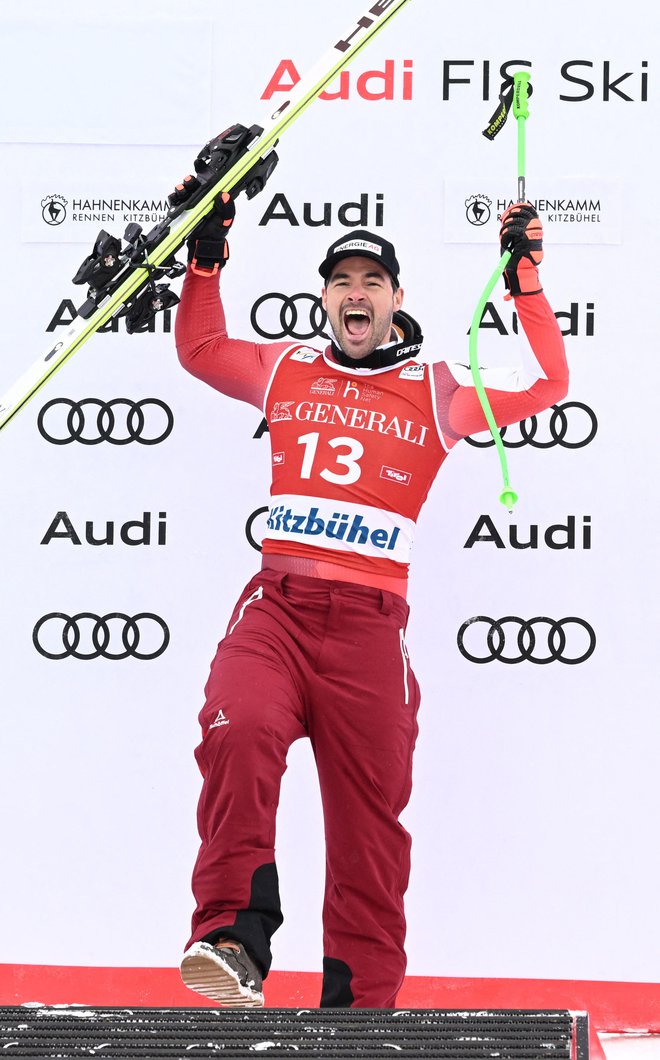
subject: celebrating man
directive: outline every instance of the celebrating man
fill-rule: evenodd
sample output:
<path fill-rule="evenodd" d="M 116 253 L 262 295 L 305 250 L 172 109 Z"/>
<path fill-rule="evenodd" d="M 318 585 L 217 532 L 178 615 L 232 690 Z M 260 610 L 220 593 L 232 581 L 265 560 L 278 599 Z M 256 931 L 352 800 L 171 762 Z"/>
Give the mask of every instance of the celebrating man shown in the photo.
<path fill-rule="evenodd" d="M 395 247 L 379 234 L 356 230 L 334 241 L 319 268 L 333 341 L 322 351 L 295 341 L 263 344 L 228 338 L 218 285 L 219 271 L 228 259 L 226 236 L 234 217 L 234 202 L 225 193 L 189 242 L 190 265 L 177 318 L 177 347 L 185 368 L 224 394 L 253 404 L 267 416 L 272 449 L 272 498 L 260 569 L 239 598 L 212 665 L 201 715 L 202 741 L 195 753 L 204 779 L 197 817 L 202 843 L 192 878 L 197 907 L 181 971 L 186 985 L 226 1006 L 263 1005 L 262 982 L 270 967 L 270 938 L 282 921 L 274 855 L 275 819 L 287 751 L 295 739 L 310 737 L 317 765 L 323 805 L 326 848 L 322 1006 L 393 1007 L 405 972 L 403 899 L 409 876 L 410 838 L 398 819 L 409 798 L 419 692 L 405 644 L 407 577 L 416 519 L 440 466 L 460 439 L 485 429 L 485 418 L 467 367 L 456 363 L 420 361 L 422 334 L 417 322 L 404 312 Z M 538 378 L 527 387 L 516 369 L 490 369 L 483 375 L 494 416 L 501 427 L 541 412 L 566 395 L 568 375 L 561 332 L 539 284 L 537 267 L 542 258 L 542 227 L 532 206 L 519 203 L 502 218 L 501 245 L 512 253 L 504 279 L 539 366 Z"/>

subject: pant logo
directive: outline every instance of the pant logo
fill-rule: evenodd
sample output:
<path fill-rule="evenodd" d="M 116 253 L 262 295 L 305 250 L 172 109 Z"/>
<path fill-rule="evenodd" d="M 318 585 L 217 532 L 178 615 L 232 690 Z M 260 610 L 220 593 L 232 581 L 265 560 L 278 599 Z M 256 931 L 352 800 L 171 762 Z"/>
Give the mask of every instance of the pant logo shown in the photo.
<path fill-rule="evenodd" d="M 407 647 L 404 636 L 404 628 L 399 629 L 400 647 L 403 664 L 404 698 L 404 703 L 407 705 L 409 701 L 409 684 L 408 680 L 409 666 L 409 656 Z"/>
<path fill-rule="evenodd" d="M 226 718 L 222 709 L 222 707 L 218 712 L 217 716 L 215 720 L 208 728 L 211 729 L 225 725 L 229 724 L 229 719 Z"/>
<path fill-rule="evenodd" d="M 231 627 L 228 631 L 227 636 L 230 636 L 243 617 L 246 607 L 255 601 L 263 598 L 263 586 L 259 586 L 245 601 L 240 610 L 238 617 Z"/>

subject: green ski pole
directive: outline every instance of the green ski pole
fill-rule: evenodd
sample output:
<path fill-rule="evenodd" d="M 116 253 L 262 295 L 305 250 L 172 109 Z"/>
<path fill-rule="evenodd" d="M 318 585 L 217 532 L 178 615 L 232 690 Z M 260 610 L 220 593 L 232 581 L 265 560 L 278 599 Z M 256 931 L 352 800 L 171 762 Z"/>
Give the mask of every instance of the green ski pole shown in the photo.
<path fill-rule="evenodd" d="M 469 360 L 473 381 L 499 456 L 503 481 L 503 489 L 499 498 L 511 514 L 518 497 L 510 485 L 507 459 L 502 440 L 481 376 L 477 356 L 477 346 L 479 329 L 486 305 L 511 256 L 510 251 L 505 251 L 489 280 L 479 300 L 472 319 L 469 338 Z M 518 202 L 526 202 L 525 183 L 526 179 L 525 158 L 525 123 L 529 113 L 527 105 L 530 74 L 526 71 L 516 72 L 513 78 L 513 95 L 512 108 L 517 124 L 517 140 Z"/>

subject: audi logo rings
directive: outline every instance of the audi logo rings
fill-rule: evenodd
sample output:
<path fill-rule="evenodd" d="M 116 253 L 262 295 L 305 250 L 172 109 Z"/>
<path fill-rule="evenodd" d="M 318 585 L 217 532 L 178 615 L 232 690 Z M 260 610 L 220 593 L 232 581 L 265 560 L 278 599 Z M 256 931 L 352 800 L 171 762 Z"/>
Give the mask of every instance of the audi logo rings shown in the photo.
<path fill-rule="evenodd" d="M 267 514 L 270 510 L 268 506 L 264 506 L 257 509 L 248 517 L 245 528 L 246 537 L 251 547 L 257 551 L 262 552 L 262 547 L 255 537 L 253 532 L 255 521 L 262 516 Z M 265 536 L 265 529 L 261 536 Z"/>
<path fill-rule="evenodd" d="M 272 292 L 261 296 L 253 305 L 250 318 L 253 329 L 261 336 L 270 340 L 278 340 L 288 337 L 302 341 L 318 336 L 328 337 L 323 332 L 328 318 L 320 298 L 310 293 L 298 293 L 292 296 L 288 296 L 282 293 Z M 299 324 L 303 330 L 296 330 Z M 275 308 L 268 305 L 272 302 Z"/>
<path fill-rule="evenodd" d="M 596 415 L 588 405 L 575 401 L 570 401 L 557 405 L 553 405 L 549 423 L 550 440 L 540 440 L 536 437 L 539 430 L 538 416 L 532 416 L 518 423 L 521 439 L 516 441 L 506 437 L 506 432 L 512 428 L 504 427 L 500 431 L 504 446 L 510 448 L 518 448 L 528 444 L 534 448 L 545 449 L 558 445 L 564 448 L 575 449 L 587 446 L 595 437 L 598 427 Z M 587 421 L 579 431 L 580 437 L 576 440 L 569 439 L 569 417 L 566 411 L 570 409 L 580 410 L 577 414 L 571 414 L 571 424 L 581 413 L 586 415 Z M 465 438 L 468 443 L 479 448 L 491 447 L 495 444 L 492 438 L 479 442 L 473 436 Z"/>
<path fill-rule="evenodd" d="M 544 665 L 553 661 L 560 661 L 570 666 L 585 662 L 594 652 L 596 645 L 596 635 L 589 623 L 578 617 L 567 617 L 557 621 L 542 615 L 526 620 L 511 615 L 497 620 L 487 616 L 475 616 L 463 623 L 458 632 L 457 639 L 459 652 L 472 663 L 483 664 L 498 660 L 507 664 L 515 664 L 527 661 L 540 665 Z M 486 643 L 488 654 L 474 654 L 466 645 L 466 635 L 478 624 L 488 625 Z M 515 642 L 519 655 L 504 655 L 507 639 L 504 628 L 507 624 L 518 627 Z M 547 654 L 535 653 L 538 642 L 535 627 L 546 625 Z M 571 647 L 567 650 L 569 638 L 567 631 L 568 626 L 577 627 L 570 631 Z"/>
<path fill-rule="evenodd" d="M 145 612 L 132 616 L 117 612 L 99 616 L 89 612 L 81 612 L 72 616 L 53 611 L 39 619 L 33 630 L 33 642 L 36 649 L 45 658 L 56 660 L 72 657 L 81 660 L 89 660 L 101 657 L 115 661 L 131 657 L 141 660 L 154 660 L 165 652 L 170 640 L 169 628 L 163 619 L 152 613 Z M 147 638 L 149 650 L 139 651 L 142 638 Z M 62 650 L 52 650 L 58 648 L 57 639 L 61 640 Z M 53 625 L 58 632 L 53 632 Z"/>
<path fill-rule="evenodd" d="M 174 424 L 173 412 L 165 402 L 156 398 L 147 398 L 135 401 L 125 398 L 117 398 L 106 402 L 97 398 L 87 398 L 77 401 L 66 398 L 56 398 L 46 403 L 39 412 L 37 423 L 39 432 L 46 441 L 56 445 L 64 445 L 77 441 L 85 445 L 96 445 L 104 441 L 114 445 L 125 445 L 135 441 L 143 445 L 154 445 L 163 441 L 171 434 Z M 96 406 L 98 411 L 92 418 L 94 433 L 89 437 L 83 433 L 87 424 L 84 410 L 89 406 Z M 125 406 L 123 430 L 118 424 L 115 410 L 120 406 Z M 69 407 L 64 421 L 53 411 L 56 407 Z"/>

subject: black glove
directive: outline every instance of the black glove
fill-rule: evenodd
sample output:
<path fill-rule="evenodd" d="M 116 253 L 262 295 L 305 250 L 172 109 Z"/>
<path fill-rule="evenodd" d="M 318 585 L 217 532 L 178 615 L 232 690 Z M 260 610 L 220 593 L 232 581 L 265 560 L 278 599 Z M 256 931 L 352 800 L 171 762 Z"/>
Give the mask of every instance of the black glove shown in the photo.
<path fill-rule="evenodd" d="M 188 261 L 191 265 L 192 271 L 202 275 L 215 275 L 224 265 L 229 256 L 229 251 L 226 238 L 235 216 L 235 202 L 228 193 L 222 193 L 215 200 L 212 209 L 192 232 L 187 241 L 188 251 Z M 183 180 L 168 197 L 171 206 L 180 206 L 200 187 L 200 182 L 196 176 L 188 175 Z"/>
<path fill-rule="evenodd" d="M 543 229 L 536 210 L 528 203 L 517 203 L 508 208 L 502 216 L 500 234 L 500 248 L 502 255 L 507 251 L 511 252 L 511 257 L 504 271 L 504 280 L 509 293 L 506 297 L 535 294 L 542 291 L 539 279 L 537 267 L 543 259 Z"/>
<path fill-rule="evenodd" d="M 192 271 L 204 275 L 215 275 L 219 269 L 223 268 L 229 257 L 229 249 L 226 241 L 229 229 L 233 223 L 235 215 L 235 203 L 229 193 L 223 193 L 216 198 L 212 210 L 203 219 L 187 240 L 188 258 Z"/>

